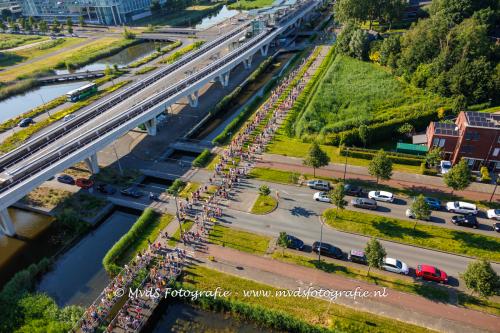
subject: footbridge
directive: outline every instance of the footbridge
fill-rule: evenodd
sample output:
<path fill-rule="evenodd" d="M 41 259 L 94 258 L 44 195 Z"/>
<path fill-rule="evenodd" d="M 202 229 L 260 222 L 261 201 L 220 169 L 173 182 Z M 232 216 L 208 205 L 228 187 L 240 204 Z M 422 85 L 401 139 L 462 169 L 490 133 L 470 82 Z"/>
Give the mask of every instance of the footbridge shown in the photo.
<path fill-rule="evenodd" d="M 277 20 L 273 26 L 268 26 L 232 51 L 206 66 L 173 84 L 156 84 L 153 91 L 148 91 L 147 95 L 139 93 L 140 99 L 135 98 L 137 94 L 124 92 L 123 100 L 118 95 L 74 119 L 72 123 L 61 125 L 46 135 L 0 159 L 0 167 L 3 172 L 0 176 L 0 214 L 2 232 L 14 236 L 15 231 L 10 221 L 6 208 L 20 199 L 27 193 L 55 174 L 62 171 L 80 161 L 85 160 L 93 172 L 98 173 L 97 152 L 105 148 L 118 138 L 139 125 L 145 123 L 150 135 L 156 135 L 156 117 L 181 98 L 188 97 L 190 103 L 193 107 L 197 106 L 198 92 L 203 86 L 213 80 L 218 80 L 223 87 L 228 83 L 230 70 L 243 63 L 246 69 L 250 67 L 253 55 L 260 50 L 265 56 L 270 43 L 291 28 L 300 24 L 303 19 L 319 5 L 319 1 L 314 0 L 299 3 L 286 14 Z M 120 103 L 117 112 L 106 111 L 106 105 Z M 240 27 L 230 32 L 236 39 L 246 28 Z M 168 67 L 154 75 L 167 75 Z M 128 89 L 138 89 L 137 84 Z M 174 62 L 173 67 L 182 65 Z M 146 79 L 154 80 L 152 76 Z"/>

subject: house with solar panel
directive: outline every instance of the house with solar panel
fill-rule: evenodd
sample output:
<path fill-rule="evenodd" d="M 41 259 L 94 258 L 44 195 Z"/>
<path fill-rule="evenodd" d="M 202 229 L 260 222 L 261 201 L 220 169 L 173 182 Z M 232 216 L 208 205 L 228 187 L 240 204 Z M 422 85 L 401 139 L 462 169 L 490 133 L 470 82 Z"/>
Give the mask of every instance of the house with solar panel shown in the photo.
<path fill-rule="evenodd" d="M 460 112 L 454 123 L 440 122 L 431 122 L 426 131 L 426 141 L 428 149 L 435 147 L 442 147 L 444 154 L 444 159 L 451 161 L 453 165 L 459 162 L 462 158 L 467 160 L 468 164 L 472 170 L 479 170 L 482 165 L 487 166 L 490 171 L 500 170 L 500 114 L 489 113 L 471 112 Z"/>

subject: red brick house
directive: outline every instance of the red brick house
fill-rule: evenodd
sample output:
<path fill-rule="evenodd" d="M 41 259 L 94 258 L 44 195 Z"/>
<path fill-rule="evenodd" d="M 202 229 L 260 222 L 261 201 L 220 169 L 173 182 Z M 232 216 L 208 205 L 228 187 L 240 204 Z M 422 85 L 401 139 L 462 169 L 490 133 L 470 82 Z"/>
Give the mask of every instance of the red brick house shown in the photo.
<path fill-rule="evenodd" d="M 482 165 L 486 165 L 490 170 L 500 170 L 500 114 L 496 114 L 475 112 L 460 112 L 454 124 L 438 122 L 431 122 L 426 131 L 427 141 L 427 147 L 430 149 L 434 147 L 441 147 L 445 154 L 444 158 L 455 164 L 463 158 L 467 160 L 470 167 L 474 170 L 478 170 Z"/>

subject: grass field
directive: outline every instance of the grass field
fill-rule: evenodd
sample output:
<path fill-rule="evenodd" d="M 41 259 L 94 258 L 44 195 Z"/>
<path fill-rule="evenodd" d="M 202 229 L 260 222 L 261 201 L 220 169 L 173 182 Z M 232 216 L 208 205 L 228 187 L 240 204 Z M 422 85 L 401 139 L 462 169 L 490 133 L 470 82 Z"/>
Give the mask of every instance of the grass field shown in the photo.
<path fill-rule="evenodd" d="M 182 191 L 179 192 L 178 197 L 185 198 L 189 198 L 190 195 L 197 190 L 201 185 L 200 183 L 194 182 L 188 182 L 182 190 Z"/>
<path fill-rule="evenodd" d="M 256 214 L 267 214 L 271 212 L 277 207 L 278 203 L 276 199 L 269 195 L 265 196 L 263 195 L 259 195 L 257 199 L 254 203 L 251 210 L 251 213 Z"/>
<path fill-rule="evenodd" d="M 43 41 L 48 39 L 48 37 L 39 36 L 33 35 L 28 35 L 8 34 L 2 34 L 0 44 L 0 50 L 4 50 L 14 48 L 25 45 Z"/>
<path fill-rule="evenodd" d="M 380 216 L 372 214 L 343 210 L 338 212 L 338 218 L 334 220 L 334 211 L 328 208 L 323 215 L 327 224 L 337 229 L 404 243 L 437 250 L 489 260 L 500 261 L 500 239 L 490 236 L 481 235 L 463 231 L 455 230 L 429 225 L 418 224 L 414 230 L 414 222 Z"/>
<path fill-rule="evenodd" d="M 228 8 L 233 9 L 243 10 L 247 10 L 261 8 L 270 6 L 273 4 L 274 0 L 239 0 L 234 3 L 229 5 Z"/>
<path fill-rule="evenodd" d="M 434 111 L 447 103 L 444 99 L 428 93 L 400 81 L 381 67 L 370 63 L 364 62 L 345 56 L 338 55 L 327 71 L 307 108 L 299 116 L 295 126 L 295 135 L 299 137 L 325 135 L 357 127 L 363 123 L 375 123 L 397 118 L 402 118 L 422 113 L 430 110 Z"/>
<path fill-rule="evenodd" d="M 341 332 L 376 332 L 380 333 L 389 332 L 407 332 L 418 333 L 431 331 L 425 328 L 390 319 L 369 313 L 352 309 L 341 305 L 314 298 L 282 297 L 243 297 L 241 290 L 269 290 L 271 294 L 276 293 L 277 289 L 267 285 L 199 266 L 195 266 L 187 269 L 183 283 L 183 287 L 191 288 L 199 290 L 214 290 L 222 285 L 225 291 L 231 291 L 231 301 L 237 301 L 254 306 L 276 311 L 289 315 L 315 326 L 324 327 Z"/>
<path fill-rule="evenodd" d="M 261 255 L 265 254 L 269 246 L 270 237 L 260 235 L 228 227 L 217 223 L 210 232 L 209 235 L 209 240 L 211 243 L 227 247 L 233 248 L 240 251 Z"/>

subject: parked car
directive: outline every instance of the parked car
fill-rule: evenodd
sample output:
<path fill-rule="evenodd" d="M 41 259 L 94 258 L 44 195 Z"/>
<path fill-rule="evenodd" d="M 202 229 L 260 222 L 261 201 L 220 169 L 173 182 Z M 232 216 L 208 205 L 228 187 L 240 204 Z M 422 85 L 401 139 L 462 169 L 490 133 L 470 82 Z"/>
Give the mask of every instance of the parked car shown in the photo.
<path fill-rule="evenodd" d="M 353 249 L 349 252 L 348 256 L 348 260 L 353 262 L 366 265 L 367 263 L 366 255 L 365 255 L 364 251 L 360 250 Z"/>
<path fill-rule="evenodd" d="M 413 219 L 416 219 L 416 216 L 414 212 L 411 208 L 407 208 L 409 209 L 406 209 L 405 213 L 406 217 Z M 424 219 L 422 220 L 430 221 L 430 216 Z"/>
<path fill-rule="evenodd" d="M 68 114 L 70 115 L 66 115 L 63 119 L 64 122 L 66 122 L 74 118 L 76 116 L 72 114 Z"/>
<path fill-rule="evenodd" d="M 490 219 L 496 220 L 500 220 L 500 209 L 490 209 L 488 210 L 487 211 L 487 217 Z"/>
<path fill-rule="evenodd" d="M 403 262 L 399 260 L 392 258 L 384 258 L 383 263 L 381 268 L 387 271 L 394 272 L 394 273 L 408 275 L 409 271 L 409 267 Z"/>
<path fill-rule="evenodd" d="M 307 185 L 309 188 L 324 191 L 329 191 L 331 187 L 329 182 L 322 180 L 311 180 L 307 182 Z"/>
<path fill-rule="evenodd" d="M 493 227 L 496 232 L 500 232 L 500 223 L 495 223 L 493 226 Z"/>
<path fill-rule="evenodd" d="M 20 127 L 27 127 L 35 122 L 33 120 L 32 118 L 25 118 L 21 120 L 18 125 Z"/>
<path fill-rule="evenodd" d="M 287 234 L 287 239 L 288 237 L 289 243 L 288 248 L 299 250 L 302 250 L 304 246 L 304 242 L 298 238 L 294 236 Z"/>
<path fill-rule="evenodd" d="M 143 196 L 144 194 L 143 192 L 134 187 L 130 187 L 120 191 L 121 194 L 125 196 L 136 198 L 139 198 Z"/>
<path fill-rule="evenodd" d="M 473 215 L 456 215 L 451 218 L 451 222 L 456 225 L 474 228 L 478 228 L 480 226 L 479 225 L 475 216 Z"/>
<path fill-rule="evenodd" d="M 443 175 L 447 173 L 448 173 L 452 166 L 451 162 L 449 161 L 443 160 L 441 161 L 440 162 L 440 173 Z"/>
<path fill-rule="evenodd" d="M 368 198 L 373 199 L 379 201 L 388 202 L 392 202 L 394 201 L 394 197 L 392 193 L 391 192 L 383 191 L 370 191 L 368 194 Z"/>
<path fill-rule="evenodd" d="M 77 186 L 82 188 L 83 189 L 90 189 L 94 184 L 94 182 L 92 180 L 84 178 L 78 178 L 75 183 L 76 183 Z"/>
<path fill-rule="evenodd" d="M 425 197 L 424 199 L 427 204 L 429 205 L 430 209 L 435 210 L 441 210 L 442 206 L 441 201 L 438 199 L 431 197 Z"/>
<path fill-rule="evenodd" d="M 62 174 L 57 177 L 57 181 L 58 181 L 65 184 L 74 185 L 75 183 L 75 182 L 74 178 L 66 174 Z"/>
<path fill-rule="evenodd" d="M 363 189 L 360 187 L 355 185 L 349 184 L 345 184 L 344 187 L 344 191 L 346 195 L 354 196 L 359 197 L 363 195 Z"/>
<path fill-rule="evenodd" d="M 99 191 L 99 192 L 107 195 L 111 195 L 115 193 L 116 193 L 116 189 L 112 186 L 108 184 L 107 184 L 102 183 L 97 185 L 97 191 Z"/>
<path fill-rule="evenodd" d="M 362 198 L 355 198 L 351 200 L 351 205 L 355 207 L 366 209 L 375 210 L 377 209 L 377 203 L 376 201 L 372 199 Z"/>
<path fill-rule="evenodd" d="M 314 242 L 312 246 L 313 253 L 314 252 L 318 253 L 321 251 L 322 255 L 338 259 L 342 259 L 344 255 L 344 254 L 341 249 L 328 243 L 321 242 L 321 248 L 320 246 L 320 242 Z"/>
<path fill-rule="evenodd" d="M 423 279 L 437 282 L 442 283 L 447 283 L 448 281 L 448 277 L 446 273 L 433 266 L 422 264 L 418 265 L 417 264 L 416 272 L 416 276 Z"/>
<path fill-rule="evenodd" d="M 466 202 L 457 201 L 453 202 L 447 202 L 446 207 L 449 212 L 463 214 L 470 214 L 477 215 L 478 211 L 476 205 L 474 204 L 468 203 Z"/>
<path fill-rule="evenodd" d="M 316 201 L 326 202 L 329 203 L 331 202 L 331 198 L 329 197 L 328 193 L 324 192 L 317 192 L 313 195 L 313 199 Z"/>

